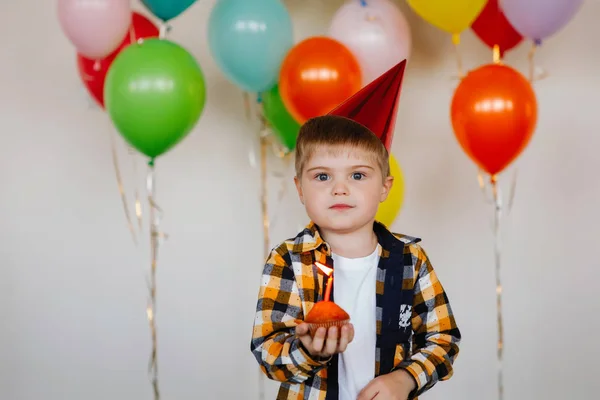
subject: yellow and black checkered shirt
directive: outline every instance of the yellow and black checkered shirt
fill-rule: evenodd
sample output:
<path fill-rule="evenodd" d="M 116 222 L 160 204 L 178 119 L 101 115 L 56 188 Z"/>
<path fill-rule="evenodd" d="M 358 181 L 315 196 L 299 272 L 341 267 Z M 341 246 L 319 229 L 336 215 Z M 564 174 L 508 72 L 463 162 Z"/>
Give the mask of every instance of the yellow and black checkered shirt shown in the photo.
<path fill-rule="evenodd" d="M 458 353 L 461 336 L 446 294 L 425 252 L 419 244 L 419 239 L 391 233 L 381 224 L 376 223 L 374 228 L 381 246 L 380 259 L 377 273 L 376 292 L 377 340 L 375 377 L 399 369 L 405 369 L 414 379 L 418 387 L 411 395 L 412 400 L 441 381 L 449 379 L 453 373 L 453 365 Z M 322 274 L 318 273 L 314 262 L 332 266 L 330 246 L 322 239 L 315 224 L 311 223 L 294 238 L 283 242 L 272 251 L 263 269 L 250 348 L 264 373 L 271 379 L 282 382 L 277 400 L 328 400 L 327 392 L 338 382 L 327 382 L 328 375 L 338 375 L 333 371 L 328 371 L 329 361 L 316 360 L 307 353 L 295 336 L 295 327 L 301 323 L 316 301 L 322 299 L 324 279 Z M 411 304 L 402 306 L 411 310 L 410 323 L 406 324 L 409 334 L 405 336 L 410 344 L 395 343 L 390 347 L 382 336 L 386 328 L 386 319 L 395 312 L 396 326 L 400 309 L 391 313 L 386 307 L 385 299 L 396 293 L 385 294 L 386 290 L 408 292 Z M 391 269 L 387 262 L 393 259 L 400 260 L 402 285 L 393 286 L 394 281 L 386 278 Z"/>

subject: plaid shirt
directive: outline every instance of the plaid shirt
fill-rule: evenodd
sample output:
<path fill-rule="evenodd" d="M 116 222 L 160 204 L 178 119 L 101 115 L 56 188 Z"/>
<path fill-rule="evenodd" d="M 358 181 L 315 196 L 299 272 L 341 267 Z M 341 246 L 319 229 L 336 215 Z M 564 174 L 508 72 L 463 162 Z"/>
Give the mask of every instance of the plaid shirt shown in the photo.
<path fill-rule="evenodd" d="M 251 349 L 263 372 L 271 379 L 282 382 L 277 400 L 325 400 L 327 393 L 327 373 L 328 361 L 316 360 L 307 353 L 295 336 L 295 327 L 301 323 L 316 301 L 322 298 L 324 278 L 316 269 L 315 262 L 326 264 L 331 255 L 330 247 L 321 237 L 315 224 L 311 223 L 294 238 L 282 243 L 272 251 L 263 270 L 251 344 Z M 412 375 L 418 387 L 411 395 L 413 399 L 434 386 L 437 382 L 449 379 L 453 373 L 453 364 L 459 351 L 458 346 L 461 338 L 447 296 L 423 249 L 418 245 L 419 239 L 391 233 L 377 222 L 375 227 L 382 249 L 377 273 L 376 296 L 383 296 L 385 273 L 382 261 L 390 256 L 391 247 L 395 247 L 397 241 L 402 246 L 405 260 L 409 257 L 410 272 L 403 275 L 402 288 L 413 291 L 411 346 L 407 349 L 400 345 L 396 347 L 392 370 L 403 369 Z M 377 318 L 377 340 L 375 376 L 392 371 L 380 371 L 380 344 L 383 312 L 378 305 L 376 312 Z"/>

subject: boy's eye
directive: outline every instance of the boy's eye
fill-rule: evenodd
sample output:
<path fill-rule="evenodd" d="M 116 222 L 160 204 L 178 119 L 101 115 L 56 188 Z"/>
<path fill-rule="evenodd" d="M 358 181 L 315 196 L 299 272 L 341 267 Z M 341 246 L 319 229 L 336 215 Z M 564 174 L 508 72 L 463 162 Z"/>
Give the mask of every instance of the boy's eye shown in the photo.
<path fill-rule="evenodd" d="M 364 174 L 359 172 L 356 172 L 352 174 L 352 179 L 356 180 L 360 180 L 364 178 L 365 176 Z"/>
<path fill-rule="evenodd" d="M 317 174 L 315 178 L 319 181 L 326 181 L 330 178 L 329 177 L 328 175 L 324 173 L 319 173 L 321 174 Z"/>

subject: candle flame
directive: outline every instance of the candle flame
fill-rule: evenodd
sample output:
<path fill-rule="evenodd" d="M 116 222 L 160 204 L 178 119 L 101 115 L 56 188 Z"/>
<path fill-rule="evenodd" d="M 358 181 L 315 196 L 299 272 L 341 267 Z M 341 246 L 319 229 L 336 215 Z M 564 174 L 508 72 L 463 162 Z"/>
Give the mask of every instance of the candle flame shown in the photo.
<path fill-rule="evenodd" d="M 326 266 L 318 262 L 316 262 L 315 265 L 328 277 L 330 277 L 332 275 L 333 269 Z"/>

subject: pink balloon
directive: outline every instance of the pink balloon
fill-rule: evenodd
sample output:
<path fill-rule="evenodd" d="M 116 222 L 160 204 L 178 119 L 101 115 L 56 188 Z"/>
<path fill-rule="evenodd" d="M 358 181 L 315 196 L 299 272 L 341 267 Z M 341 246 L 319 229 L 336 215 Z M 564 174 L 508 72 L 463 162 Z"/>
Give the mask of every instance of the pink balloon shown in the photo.
<path fill-rule="evenodd" d="M 507 19 L 516 30 L 524 36 L 537 41 L 548 38 L 564 27 L 575 15 L 583 2 L 583 0 L 501 0 L 500 5 Z"/>
<path fill-rule="evenodd" d="M 411 47 L 411 37 L 410 26 L 397 6 L 388 0 L 366 0 L 349 2 L 343 5 L 335 14 L 330 26 L 328 35 L 334 39 L 344 44 L 354 55 L 361 66 L 363 78 L 363 86 L 368 84 L 404 59 L 409 59 Z"/>
<path fill-rule="evenodd" d="M 91 59 L 101 59 L 107 56 L 117 49 L 128 31 L 132 18 L 132 12 L 129 0 L 58 0 L 58 17 L 64 33 L 73 44 L 79 54 Z"/>

